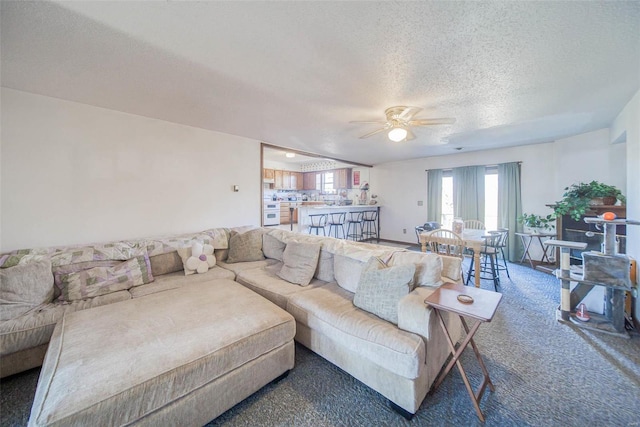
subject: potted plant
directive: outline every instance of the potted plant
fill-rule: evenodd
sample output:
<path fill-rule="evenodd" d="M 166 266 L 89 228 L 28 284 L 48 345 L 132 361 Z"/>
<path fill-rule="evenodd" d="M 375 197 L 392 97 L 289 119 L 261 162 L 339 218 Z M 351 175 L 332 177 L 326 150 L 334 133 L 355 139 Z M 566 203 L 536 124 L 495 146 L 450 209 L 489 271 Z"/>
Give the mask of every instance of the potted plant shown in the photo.
<path fill-rule="evenodd" d="M 618 199 L 622 204 L 626 203 L 626 199 L 619 189 L 614 186 L 601 183 L 597 181 L 592 181 L 589 183 L 577 183 L 565 188 L 565 192 L 561 201 L 556 202 L 554 209 L 555 215 L 568 215 L 578 222 L 585 215 L 590 206 L 603 205 L 614 205 Z"/>
<path fill-rule="evenodd" d="M 555 225 L 555 221 L 556 217 L 552 214 L 545 216 L 535 214 L 531 214 L 523 213 L 519 218 L 518 216 L 518 221 L 531 230 L 535 234 L 539 233 L 546 230 L 550 231 L 554 229 Z"/>

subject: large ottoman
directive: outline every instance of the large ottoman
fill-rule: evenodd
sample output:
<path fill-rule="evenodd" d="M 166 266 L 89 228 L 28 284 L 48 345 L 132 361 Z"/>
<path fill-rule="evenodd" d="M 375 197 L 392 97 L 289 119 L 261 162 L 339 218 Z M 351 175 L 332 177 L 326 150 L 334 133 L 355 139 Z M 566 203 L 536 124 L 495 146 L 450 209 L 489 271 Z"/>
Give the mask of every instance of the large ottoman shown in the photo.
<path fill-rule="evenodd" d="M 295 322 L 291 315 L 257 294 L 230 280 L 214 280 L 70 314 L 58 323 L 51 339 L 40 376 L 29 422 L 30 426 L 70 426 L 163 425 L 202 426 L 270 382 L 294 367 Z"/>

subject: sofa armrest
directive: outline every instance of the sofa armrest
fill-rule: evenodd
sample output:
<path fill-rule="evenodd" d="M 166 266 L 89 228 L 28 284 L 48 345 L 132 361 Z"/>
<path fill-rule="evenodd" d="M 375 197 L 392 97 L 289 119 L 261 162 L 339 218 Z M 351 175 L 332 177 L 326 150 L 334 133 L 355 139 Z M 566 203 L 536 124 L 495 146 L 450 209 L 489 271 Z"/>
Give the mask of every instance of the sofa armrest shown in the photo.
<path fill-rule="evenodd" d="M 443 263 L 442 271 L 443 283 L 452 282 L 458 284 L 463 284 L 462 277 L 462 259 L 458 257 L 454 257 L 443 255 L 441 256 Z"/>
<path fill-rule="evenodd" d="M 403 330 L 418 334 L 428 341 L 433 331 L 434 326 L 439 328 L 433 309 L 424 303 L 425 299 L 434 292 L 438 288 L 432 287 L 418 287 L 401 299 L 398 305 L 398 327 Z"/>

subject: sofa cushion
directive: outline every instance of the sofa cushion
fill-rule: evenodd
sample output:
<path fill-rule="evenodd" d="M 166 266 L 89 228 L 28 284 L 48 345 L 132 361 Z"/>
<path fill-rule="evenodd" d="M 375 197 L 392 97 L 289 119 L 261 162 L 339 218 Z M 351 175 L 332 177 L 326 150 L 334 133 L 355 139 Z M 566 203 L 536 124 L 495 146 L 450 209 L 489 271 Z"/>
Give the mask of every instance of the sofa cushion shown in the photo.
<path fill-rule="evenodd" d="M 297 321 L 325 336 L 329 337 L 338 344 L 356 355 L 367 359 L 383 368 L 409 379 L 417 378 L 425 363 L 425 344 L 419 336 L 399 329 L 394 325 L 354 306 L 352 300 L 354 295 L 333 283 L 289 295 L 287 306 L 287 311 L 292 314 Z"/>
<path fill-rule="evenodd" d="M 295 332 L 295 322 L 289 314 L 232 281 L 216 281 L 216 287 L 201 284 L 189 285 L 182 289 L 165 292 L 140 299 L 132 300 L 69 315 L 56 328 L 40 375 L 29 425 L 62 425 L 97 426 L 155 424 L 146 417 L 154 412 L 193 397 L 193 393 L 225 375 L 233 376 L 237 368 L 292 342 Z M 194 424 L 187 420 L 182 425 Z"/>
<path fill-rule="evenodd" d="M 404 252 L 398 252 L 394 253 L 389 263 L 390 266 L 405 265 L 415 265 L 415 273 L 413 282 L 414 286 L 429 286 L 436 287 L 442 285 L 442 270 L 443 262 L 441 256 L 437 254 L 431 253 L 411 252 L 408 251 Z"/>
<path fill-rule="evenodd" d="M 152 275 L 157 276 L 167 274 L 183 270 L 183 265 L 182 260 L 180 256 L 176 250 L 171 252 L 149 257 L 150 261 Z"/>
<path fill-rule="evenodd" d="M 52 272 L 50 260 L 43 260 L 22 265 L 17 265 L 13 267 L 0 269 L 0 320 L 5 321 L 21 315 L 36 307 L 41 304 L 51 302 L 53 297 L 54 287 L 54 278 Z"/>
<path fill-rule="evenodd" d="M 154 282 L 139 286 L 134 287 L 129 290 L 133 298 L 137 298 L 155 293 L 169 290 L 179 288 L 191 283 L 199 283 L 222 279 L 234 280 L 236 274 L 221 267 L 215 266 L 203 274 L 197 274 L 186 276 L 180 271 L 156 277 Z"/>
<path fill-rule="evenodd" d="M 225 262 L 218 262 L 217 265 L 232 272 L 237 275 L 239 273 L 246 270 L 257 269 L 277 264 L 282 265 L 281 262 L 275 259 L 270 259 L 269 258 L 259 261 L 234 263 L 230 264 Z"/>
<path fill-rule="evenodd" d="M 260 268 L 249 269 L 238 272 L 236 277 L 236 281 L 273 302 L 282 308 L 286 309 L 287 303 L 287 299 L 292 295 L 298 292 L 304 292 L 307 290 L 328 284 L 317 279 L 312 279 L 309 285 L 305 287 L 290 283 L 278 277 L 277 273 L 282 267 L 283 263 L 277 263 L 272 265 Z"/>
<path fill-rule="evenodd" d="M 287 244 L 283 256 L 283 264 L 281 270 L 276 274 L 281 278 L 289 282 L 303 286 L 308 286 L 317 268 L 320 249 L 320 244 L 298 242 L 292 241 Z"/>
<path fill-rule="evenodd" d="M 372 257 L 363 270 L 357 290 L 356 290 L 353 302 L 356 306 L 374 314 L 394 324 L 398 325 L 398 304 L 402 298 L 409 294 L 412 288 L 412 284 L 415 271 L 415 267 L 413 264 L 390 267 L 387 266 L 377 258 Z"/>
<path fill-rule="evenodd" d="M 70 303 L 50 303 L 44 304 L 19 317 L 0 323 L 0 356 L 35 347 L 49 342 L 51 335 L 56 324 L 65 314 L 126 300 L 131 299 L 131 294 L 127 291 L 120 291 L 84 300 L 76 301 Z"/>
<path fill-rule="evenodd" d="M 263 250 L 264 256 L 271 259 L 275 259 L 279 261 L 283 261 L 283 255 L 286 245 L 283 241 L 281 241 L 275 237 L 268 234 L 263 234 Z"/>
<path fill-rule="evenodd" d="M 262 237 L 265 232 L 265 230 L 259 228 L 247 231 L 243 233 L 238 233 L 232 232 L 229 241 L 229 251 L 226 263 L 248 262 L 263 260 L 264 256 L 262 249 Z"/>
<path fill-rule="evenodd" d="M 95 267 L 87 270 L 61 275 L 60 279 L 61 289 L 61 294 L 59 299 L 63 301 L 74 301 L 102 295 L 109 293 L 127 289 L 150 282 L 149 279 L 153 280 L 148 262 L 148 257 L 142 256 L 138 256 L 113 267 Z"/>

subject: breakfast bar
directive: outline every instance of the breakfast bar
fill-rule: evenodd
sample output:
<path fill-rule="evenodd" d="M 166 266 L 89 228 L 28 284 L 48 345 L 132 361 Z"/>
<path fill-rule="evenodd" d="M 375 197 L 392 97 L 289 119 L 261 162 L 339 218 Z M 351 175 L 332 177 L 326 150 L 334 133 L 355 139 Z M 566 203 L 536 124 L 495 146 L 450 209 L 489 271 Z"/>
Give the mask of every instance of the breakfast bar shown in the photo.
<path fill-rule="evenodd" d="M 380 236 L 380 227 L 379 214 L 381 205 L 338 205 L 302 206 L 298 207 L 298 232 L 307 232 L 311 223 L 311 215 L 323 214 L 342 213 L 356 212 L 375 211 L 377 215 L 376 228 L 377 226 L 377 236 Z"/>

